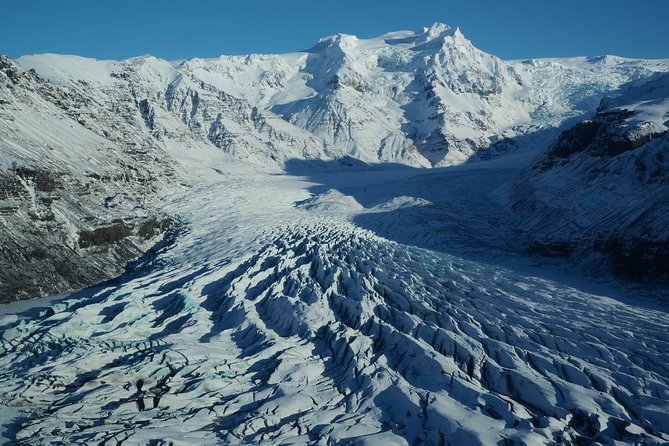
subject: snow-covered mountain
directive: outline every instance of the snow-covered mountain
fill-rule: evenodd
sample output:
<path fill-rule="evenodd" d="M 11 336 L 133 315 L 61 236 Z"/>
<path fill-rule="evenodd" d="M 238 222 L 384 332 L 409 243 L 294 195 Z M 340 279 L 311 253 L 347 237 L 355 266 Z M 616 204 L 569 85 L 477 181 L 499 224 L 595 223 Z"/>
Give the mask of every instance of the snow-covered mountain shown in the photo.
<path fill-rule="evenodd" d="M 669 279 L 669 98 L 669 74 L 661 74 L 643 84 L 627 89 L 617 97 L 603 99 L 595 115 L 563 132 L 554 144 L 531 165 L 516 181 L 514 187 L 514 207 L 524 217 L 522 226 L 531 241 L 531 249 L 550 254 L 571 257 L 575 262 L 600 270 L 612 270 L 617 274 L 640 280 L 660 278 Z"/>
<path fill-rule="evenodd" d="M 169 225 L 169 218 L 150 203 L 167 184 L 178 186 L 178 167 L 150 136 L 137 131 L 137 123 L 121 102 L 116 111 L 108 110 L 93 97 L 80 95 L 75 88 L 64 90 L 46 82 L 33 72 L 25 72 L 13 61 L 0 56 L 0 253 L 0 302 L 21 298 L 30 298 L 85 286 L 110 278 L 122 272 L 126 262 L 138 256 L 155 242 L 155 238 Z"/>
<path fill-rule="evenodd" d="M 617 272 L 643 279 L 666 275 L 669 222 L 667 179 L 669 62 L 607 57 L 505 61 L 477 49 L 458 30 L 439 24 L 417 32 L 401 31 L 366 40 L 343 34 L 325 38 L 308 50 L 291 54 L 237 56 L 169 62 L 148 56 L 115 62 L 52 54 L 0 59 L 0 299 L 11 300 L 93 286 L 59 296 L 0 306 L 0 443 L 26 445 L 67 444 L 223 444 L 484 445 L 664 444 L 669 441 L 668 288 L 633 285 L 607 276 L 604 284 L 523 253 L 524 241 L 537 252 L 569 254 L 591 267 L 606 257 Z"/>
<path fill-rule="evenodd" d="M 238 158 L 281 164 L 289 159 L 324 159 L 351 156 L 367 162 L 396 162 L 418 166 L 438 166 L 462 163 L 478 152 L 509 149 L 516 138 L 534 134 L 541 141 L 549 141 L 553 130 L 566 120 L 592 113 L 601 97 L 625 83 L 642 79 L 655 72 L 669 70 L 667 61 L 627 60 L 613 57 L 507 62 L 475 48 L 458 29 L 436 24 L 419 32 L 394 32 L 368 40 L 342 34 L 325 38 L 307 51 L 280 55 L 251 55 L 168 62 L 150 56 L 121 61 L 100 61 L 68 56 L 42 55 L 21 57 L 18 63 L 68 90 L 73 90 L 112 109 L 122 104 L 141 115 L 144 133 L 169 142 L 193 139 L 215 145 Z"/>
<path fill-rule="evenodd" d="M 342 34 L 325 38 L 308 50 L 291 54 L 235 56 L 170 62 L 147 56 L 121 61 L 102 61 L 74 56 L 38 55 L 2 60 L 0 141 L 2 160 L 3 196 L 2 294 L 12 297 L 51 293 L 81 286 L 117 275 L 125 261 L 141 252 L 150 241 L 136 237 L 142 219 L 167 221 L 150 202 L 197 181 L 197 170 L 217 169 L 240 160 L 262 170 L 278 171 L 292 162 L 308 166 L 355 158 L 371 164 L 389 162 L 425 167 L 449 165 L 547 145 L 563 125 L 594 112 L 601 97 L 626 84 L 637 84 L 655 72 L 669 70 L 668 61 L 631 60 L 612 57 L 553 60 L 505 61 L 475 48 L 458 29 L 437 24 L 418 32 L 399 31 L 368 40 Z M 99 245 L 86 242 L 89 233 L 96 233 Z M 47 190 L 42 190 L 40 177 L 49 178 Z M 33 282 L 43 274 L 49 280 Z M 29 263 L 29 268 L 14 266 Z"/>

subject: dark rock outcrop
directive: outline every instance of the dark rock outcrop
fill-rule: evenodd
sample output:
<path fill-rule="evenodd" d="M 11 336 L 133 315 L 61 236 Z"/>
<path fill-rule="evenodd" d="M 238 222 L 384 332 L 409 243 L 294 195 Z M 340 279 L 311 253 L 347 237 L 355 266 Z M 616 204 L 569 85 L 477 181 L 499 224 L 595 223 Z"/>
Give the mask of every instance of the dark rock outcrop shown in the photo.
<path fill-rule="evenodd" d="M 624 238 L 619 235 L 594 242 L 594 250 L 607 256 L 610 260 L 612 270 L 616 275 L 638 281 L 661 280 L 669 281 L 669 240 L 652 240 L 635 237 Z"/>
<path fill-rule="evenodd" d="M 566 158 L 575 153 L 585 150 L 595 139 L 602 126 L 602 123 L 592 120 L 588 120 L 577 124 L 572 128 L 563 132 L 560 136 L 552 152 L 559 158 Z"/>

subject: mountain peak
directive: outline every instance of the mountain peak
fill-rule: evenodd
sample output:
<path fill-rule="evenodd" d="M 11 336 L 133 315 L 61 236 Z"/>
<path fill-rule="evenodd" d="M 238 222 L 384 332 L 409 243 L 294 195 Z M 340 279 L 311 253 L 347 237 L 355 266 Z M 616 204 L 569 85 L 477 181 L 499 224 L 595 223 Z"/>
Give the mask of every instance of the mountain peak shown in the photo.
<path fill-rule="evenodd" d="M 333 44 L 344 47 L 350 46 L 359 40 L 357 36 L 349 34 L 341 33 L 337 33 L 337 34 L 319 39 L 319 44 L 326 44 L 329 46 L 333 45 Z"/>
<path fill-rule="evenodd" d="M 446 24 L 440 23 L 435 23 L 428 27 L 424 27 L 420 30 L 415 31 L 391 33 L 385 35 L 385 43 L 392 45 L 407 45 L 410 47 L 416 47 L 428 44 L 433 44 L 438 46 L 448 38 L 456 40 L 466 40 L 458 27 L 452 27 Z"/>
<path fill-rule="evenodd" d="M 417 41 L 417 45 L 432 44 L 432 43 L 440 45 L 446 41 L 457 42 L 464 42 L 468 41 L 461 31 L 459 27 L 453 27 L 440 23 L 436 23 L 428 28 L 424 28 L 422 33 L 416 33 Z"/>
<path fill-rule="evenodd" d="M 457 32 L 457 33 L 461 33 L 458 27 L 453 28 L 449 25 L 442 23 L 436 22 L 429 27 L 424 27 L 421 32 L 417 32 L 416 34 L 422 34 L 430 40 L 448 35 L 452 35 Z"/>
<path fill-rule="evenodd" d="M 465 39 L 458 26 L 457 28 L 443 23 L 436 22 L 430 26 L 417 31 L 399 31 L 386 33 L 379 36 L 367 39 L 361 39 L 354 35 L 340 33 L 324 37 L 319 39 L 318 43 L 309 50 L 311 52 L 317 52 L 335 46 L 345 50 L 354 47 L 359 43 L 366 47 L 376 47 L 386 45 L 401 45 L 418 46 L 435 41 L 439 42 L 449 37 L 456 39 L 454 40 Z"/>

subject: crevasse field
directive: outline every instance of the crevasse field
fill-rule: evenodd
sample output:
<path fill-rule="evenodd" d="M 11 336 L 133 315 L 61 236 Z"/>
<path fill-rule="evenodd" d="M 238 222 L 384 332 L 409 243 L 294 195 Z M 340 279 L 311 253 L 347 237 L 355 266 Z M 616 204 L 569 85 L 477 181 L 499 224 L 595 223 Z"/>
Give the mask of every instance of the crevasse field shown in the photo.
<path fill-rule="evenodd" d="M 667 437 L 669 381 L 666 307 L 657 306 L 651 292 L 575 279 L 530 259 L 502 253 L 514 234 L 505 232 L 494 183 L 515 172 L 508 162 L 491 161 L 477 165 L 426 171 L 406 169 L 324 173 L 317 178 L 244 172 L 202 173 L 199 184 L 185 194 L 167 199 L 164 206 L 181 216 L 181 223 L 161 243 L 116 280 L 64 297 L 6 305 L 3 309 L 0 391 L 4 429 L 23 444 L 235 444 L 417 444 L 542 444 L 576 437 L 622 444 L 639 441 L 660 445 Z M 482 262 L 480 252 L 498 253 Z M 444 249 L 421 249 L 427 242 Z M 432 218 L 437 206 L 442 219 Z"/>

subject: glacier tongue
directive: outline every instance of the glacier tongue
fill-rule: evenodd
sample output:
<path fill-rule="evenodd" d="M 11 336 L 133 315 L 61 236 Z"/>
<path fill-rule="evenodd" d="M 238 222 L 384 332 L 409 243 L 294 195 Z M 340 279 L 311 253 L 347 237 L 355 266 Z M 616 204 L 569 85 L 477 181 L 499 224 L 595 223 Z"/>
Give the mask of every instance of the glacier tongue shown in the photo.
<path fill-rule="evenodd" d="M 624 303 L 513 269 L 395 243 L 348 223 L 348 217 L 307 212 L 292 204 L 305 201 L 307 183 L 288 177 L 231 174 L 172 199 L 167 206 L 181 212 L 183 225 L 161 249 L 150 254 L 117 280 L 55 300 L 4 307 L 1 325 L 0 391 L 5 429 L 15 434 L 18 444 L 87 443 L 265 444 L 287 443 L 416 444 L 544 444 L 561 441 L 659 444 L 669 436 L 669 372 L 666 368 L 668 315 L 663 311 Z M 349 203 L 331 192 L 323 198 Z M 368 172 L 360 172 L 361 180 L 370 181 Z"/>

